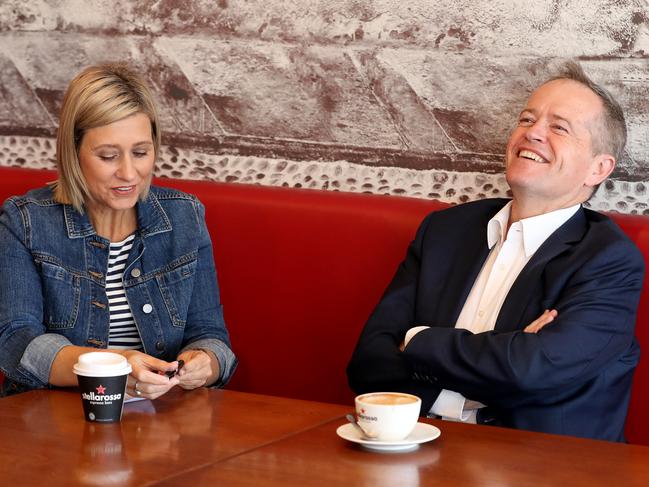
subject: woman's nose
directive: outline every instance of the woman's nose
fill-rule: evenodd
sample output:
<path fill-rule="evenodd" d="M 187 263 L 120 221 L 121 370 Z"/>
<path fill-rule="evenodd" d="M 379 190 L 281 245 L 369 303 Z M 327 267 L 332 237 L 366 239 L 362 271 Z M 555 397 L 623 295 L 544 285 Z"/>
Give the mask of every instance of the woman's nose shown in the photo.
<path fill-rule="evenodd" d="M 135 176 L 135 167 L 132 158 L 128 153 L 122 159 L 118 168 L 117 174 L 116 175 L 120 178 L 127 181 L 132 180 Z"/>

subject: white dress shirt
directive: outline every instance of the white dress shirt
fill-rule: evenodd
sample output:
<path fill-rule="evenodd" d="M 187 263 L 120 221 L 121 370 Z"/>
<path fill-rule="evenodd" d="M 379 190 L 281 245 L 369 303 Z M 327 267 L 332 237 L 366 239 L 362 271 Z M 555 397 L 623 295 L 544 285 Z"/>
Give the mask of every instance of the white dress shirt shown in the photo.
<path fill-rule="evenodd" d="M 511 287 L 521 271 L 541 245 L 564 223 L 577 212 L 581 205 L 577 205 L 517 221 L 507 230 L 512 203 L 508 202 L 487 224 L 487 243 L 491 250 L 470 292 L 457 320 L 455 327 L 479 333 L 493 330 L 502 305 Z M 430 410 L 430 414 L 443 417 L 443 419 L 476 423 L 477 410 L 485 405 L 467 399 L 459 393 L 444 389 L 440 394 Z M 407 331 L 404 341 L 405 346 L 419 332 L 428 326 L 416 326 Z"/>

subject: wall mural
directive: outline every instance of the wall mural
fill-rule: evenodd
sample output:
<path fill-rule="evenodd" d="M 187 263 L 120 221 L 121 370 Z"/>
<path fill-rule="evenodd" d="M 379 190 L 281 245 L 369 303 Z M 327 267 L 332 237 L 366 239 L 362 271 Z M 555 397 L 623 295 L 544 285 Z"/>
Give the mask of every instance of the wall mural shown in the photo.
<path fill-rule="evenodd" d="M 0 165 L 54 168 L 54 138 L 62 95 L 71 77 L 88 64 L 109 60 L 126 60 L 149 80 L 161 105 L 165 147 L 156 174 L 163 176 L 435 198 L 454 203 L 507 194 L 508 188 L 501 171 L 506 139 L 529 92 L 566 59 L 577 58 L 589 75 L 609 88 L 626 109 L 629 132 L 627 151 L 612 177 L 589 202 L 592 208 L 649 215 L 647 184 L 649 177 L 649 1 L 559 0 L 530 2 L 521 0 L 414 0 L 244 1 L 159 0 L 102 2 L 95 0 L 24 1 L 3 0 L 0 15 Z"/>

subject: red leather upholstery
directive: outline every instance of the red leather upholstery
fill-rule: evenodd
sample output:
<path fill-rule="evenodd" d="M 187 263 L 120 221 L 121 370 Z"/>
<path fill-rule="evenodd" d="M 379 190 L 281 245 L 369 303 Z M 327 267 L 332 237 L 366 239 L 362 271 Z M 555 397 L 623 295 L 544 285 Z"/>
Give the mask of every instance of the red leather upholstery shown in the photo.
<path fill-rule="evenodd" d="M 226 319 L 232 335 L 233 346 L 242 361 L 231 387 L 273 394 L 352 404 L 353 397 L 346 384 L 345 368 L 361 329 L 403 256 L 407 245 L 423 216 L 440 204 L 421 200 L 301 190 L 223 185 L 204 199 L 210 206 L 207 220 L 215 239 L 215 252 L 222 288 Z"/>
<path fill-rule="evenodd" d="M 642 216 L 611 214 L 614 219 L 631 239 L 636 243 L 644 257 L 646 269 L 643 290 L 638 310 L 636 325 L 636 335 L 641 345 L 641 358 L 635 373 L 630 406 L 625 429 L 626 438 L 631 443 L 649 445 L 649 354 L 649 314 L 649 217 Z"/>
<path fill-rule="evenodd" d="M 213 241 L 226 320 L 240 365 L 228 388 L 275 395 L 351 404 L 353 395 L 346 385 L 345 368 L 363 324 L 382 294 L 424 215 L 447 205 L 438 202 L 419 199 L 181 180 L 157 179 L 156 184 L 174 187 L 197 195 L 207 208 L 206 219 Z M 649 361 L 643 357 L 637 370 L 627 426 L 627 437 L 631 442 L 649 444 Z M 0 200 L 54 179 L 54 172 L 0 168 Z M 612 215 L 642 250 L 649 267 L 649 217 Z M 636 331 L 644 350 L 649 350 L 649 286 L 645 285 Z"/>

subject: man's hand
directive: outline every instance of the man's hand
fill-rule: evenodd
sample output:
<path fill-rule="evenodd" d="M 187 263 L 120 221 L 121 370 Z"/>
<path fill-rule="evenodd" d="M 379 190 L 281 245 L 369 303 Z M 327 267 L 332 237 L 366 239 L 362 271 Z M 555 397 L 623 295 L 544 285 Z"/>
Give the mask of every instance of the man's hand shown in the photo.
<path fill-rule="evenodd" d="M 558 316 L 558 312 L 553 309 L 551 310 L 545 310 L 541 316 L 525 327 L 523 331 L 527 333 L 536 333 L 542 329 L 545 326 L 550 323 Z"/>

